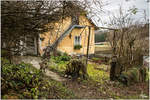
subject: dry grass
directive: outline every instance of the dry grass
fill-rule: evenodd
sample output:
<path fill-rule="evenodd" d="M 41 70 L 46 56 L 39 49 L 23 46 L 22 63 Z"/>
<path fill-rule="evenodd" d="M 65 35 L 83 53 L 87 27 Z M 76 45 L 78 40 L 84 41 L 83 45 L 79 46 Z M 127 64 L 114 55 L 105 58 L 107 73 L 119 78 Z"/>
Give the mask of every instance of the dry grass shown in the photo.
<path fill-rule="evenodd" d="M 95 45 L 95 51 L 100 51 L 111 50 L 111 46 L 109 45 Z"/>
<path fill-rule="evenodd" d="M 106 53 L 104 54 L 109 53 L 110 55 L 111 51 L 111 47 L 109 43 L 105 43 L 100 45 L 95 45 L 95 53 Z"/>

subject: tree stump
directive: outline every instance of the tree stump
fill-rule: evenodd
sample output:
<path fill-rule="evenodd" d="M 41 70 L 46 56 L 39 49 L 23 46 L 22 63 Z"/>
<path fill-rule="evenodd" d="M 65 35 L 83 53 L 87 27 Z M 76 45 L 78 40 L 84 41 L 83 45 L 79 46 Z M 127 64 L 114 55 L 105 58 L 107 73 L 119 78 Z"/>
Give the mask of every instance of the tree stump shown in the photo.
<path fill-rule="evenodd" d="M 80 76 L 82 76 L 84 80 L 85 78 L 86 80 L 87 76 L 86 66 L 81 60 L 75 59 L 72 60 L 68 63 L 66 67 L 65 74 L 68 76 L 70 76 L 75 79 L 79 77 Z"/>
<path fill-rule="evenodd" d="M 110 69 L 110 79 L 111 81 L 115 80 L 116 76 L 116 70 L 117 60 L 116 56 L 113 56 L 110 63 L 111 68 Z"/>

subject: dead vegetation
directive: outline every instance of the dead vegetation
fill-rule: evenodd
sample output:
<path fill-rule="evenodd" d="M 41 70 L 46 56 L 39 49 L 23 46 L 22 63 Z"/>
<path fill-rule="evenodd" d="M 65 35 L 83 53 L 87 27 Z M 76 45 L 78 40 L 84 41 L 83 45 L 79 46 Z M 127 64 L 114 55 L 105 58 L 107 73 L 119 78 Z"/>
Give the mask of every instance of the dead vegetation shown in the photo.
<path fill-rule="evenodd" d="M 86 79 L 88 75 L 86 69 L 87 66 L 80 60 L 76 59 L 72 59 L 66 66 L 65 75 L 66 73 L 67 77 L 72 76 L 70 77 L 77 78 L 80 76 L 84 78 L 82 79 Z"/>

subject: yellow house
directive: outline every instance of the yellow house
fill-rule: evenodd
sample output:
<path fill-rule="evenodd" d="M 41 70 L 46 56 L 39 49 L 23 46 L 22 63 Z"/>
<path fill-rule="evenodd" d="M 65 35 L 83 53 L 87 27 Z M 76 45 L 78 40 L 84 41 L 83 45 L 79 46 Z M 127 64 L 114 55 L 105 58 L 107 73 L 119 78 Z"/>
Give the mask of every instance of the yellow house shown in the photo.
<path fill-rule="evenodd" d="M 89 47 L 89 54 L 94 54 L 95 48 L 94 41 L 95 43 L 95 34 L 94 32 L 97 27 L 95 26 L 91 20 L 87 18 L 88 17 L 84 14 L 73 17 L 66 17 L 57 21 L 58 22 L 51 23 L 45 26 L 49 28 L 49 31 L 46 32 L 34 37 L 26 36 L 25 40 L 27 41 L 24 43 L 23 43 L 26 47 L 27 48 L 23 55 L 33 54 L 34 55 L 43 55 L 44 51 L 44 49 L 48 46 L 56 46 L 55 44 L 57 43 L 57 50 L 64 52 L 70 55 L 76 54 L 85 55 L 87 52 L 88 37 L 90 32 Z"/>
<path fill-rule="evenodd" d="M 77 17 L 67 17 L 63 19 L 62 19 L 57 22 L 47 25 L 47 27 L 52 26 L 54 26 L 50 29 L 51 30 L 40 35 L 39 46 L 39 52 L 42 56 L 43 52 L 43 51 L 48 45 L 52 45 L 56 43 L 57 40 L 58 44 L 57 49 L 58 50 L 62 52 L 65 52 L 71 55 L 74 54 L 78 54 L 85 55 L 87 52 L 88 37 L 89 33 L 89 26 L 90 28 L 90 35 L 89 50 L 89 54 L 94 54 L 95 48 L 94 42 L 95 36 L 94 32 L 96 27 L 91 21 L 91 20 L 86 17 L 86 15 L 81 15 Z"/>

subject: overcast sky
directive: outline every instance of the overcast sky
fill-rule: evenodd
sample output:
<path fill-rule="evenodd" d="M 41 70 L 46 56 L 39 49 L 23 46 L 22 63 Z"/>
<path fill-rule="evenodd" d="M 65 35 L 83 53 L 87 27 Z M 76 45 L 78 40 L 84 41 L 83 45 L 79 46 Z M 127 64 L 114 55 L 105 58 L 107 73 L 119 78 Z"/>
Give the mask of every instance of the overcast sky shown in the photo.
<path fill-rule="evenodd" d="M 100 17 L 102 21 L 103 22 L 99 21 L 99 23 L 97 18 L 93 18 L 96 22 L 98 25 L 99 26 L 107 26 L 104 24 L 105 22 L 109 23 L 109 17 L 110 17 L 112 13 L 116 14 L 118 13 L 119 5 L 121 5 L 123 9 L 128 10 L 129 8 L 133 8 L 134 7 L 138 8 L 138 12 L 135 16 L 134 14 L 134 18 L 137 20 L 141 20 L 142 22 L 143 13 L 145 9 L 147 17 L 148 19 L 149 17 L 149 7 L 150 3 L 146 2 L 148 0 L 127 0 L 129 1 L 123 0 L 103 0 L 104 5 L 105 4 L 109 4 L 105 6 L 103 6 L 103 11 L 104 9 L 105 13 L 101 13 Z"/>

